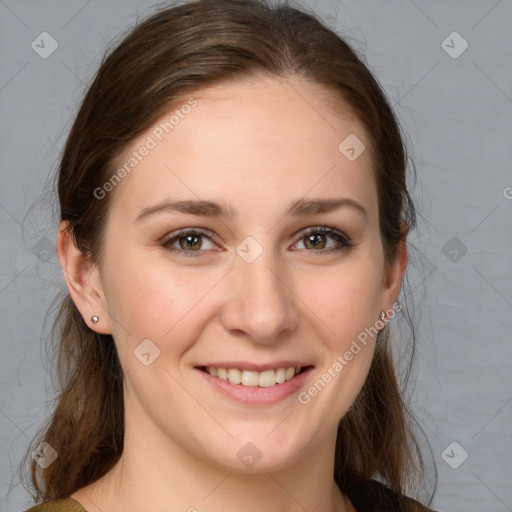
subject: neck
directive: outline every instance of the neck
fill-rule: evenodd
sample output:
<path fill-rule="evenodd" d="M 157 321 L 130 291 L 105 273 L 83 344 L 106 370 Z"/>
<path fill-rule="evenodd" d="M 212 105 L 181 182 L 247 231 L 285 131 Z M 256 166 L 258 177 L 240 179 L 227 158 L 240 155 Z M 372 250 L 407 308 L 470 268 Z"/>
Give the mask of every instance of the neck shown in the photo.
<path fill-rule="evenodd" d="M 134 512 L 144 510 L 180 510 L 190 512 L 237 512 L 241 510 L 245 512 L 298 512 L 324 510 L 339 512 L 351 512 L 355 510 L 333 480 L 335 433 L 329 443 L 304 448 L 298 458 L 285 466 L 242 473 L 238 470 L 220 466 L 209 460 L 202 459 L 187 451 L 180 445 L 172 441 L 152 424 L 144 424 L 142 428 L 135 429 L 132 422 L 125 422 L 124 450 L 118 462 L 110 472 L 92 484 L 70 495 L 89 512 Z"/>

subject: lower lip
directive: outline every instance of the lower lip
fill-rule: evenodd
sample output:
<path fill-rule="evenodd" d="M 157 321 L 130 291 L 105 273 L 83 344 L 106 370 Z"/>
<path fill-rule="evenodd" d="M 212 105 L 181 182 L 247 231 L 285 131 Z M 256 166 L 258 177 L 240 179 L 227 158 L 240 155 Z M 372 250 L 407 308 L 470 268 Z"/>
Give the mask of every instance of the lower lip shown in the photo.
<path fill-rule="evenodd" d="M 283 400 L 293 394 L 298 393 L 299 389 L 303 386 L 305 380 L 314 367 L 310 366 L 289 380 L 284 382 L 267 388 L 256 386 L 245 386 L 241 384 L 233 384 L 227 380 L 223 380 L 212 376 L 205 371 L 195 368 L 206 380 L 213 388 L 222 394 L 236 401 L 246 404 L 252 404 L 256 405 L 263 404 L 273 404 Z"/>

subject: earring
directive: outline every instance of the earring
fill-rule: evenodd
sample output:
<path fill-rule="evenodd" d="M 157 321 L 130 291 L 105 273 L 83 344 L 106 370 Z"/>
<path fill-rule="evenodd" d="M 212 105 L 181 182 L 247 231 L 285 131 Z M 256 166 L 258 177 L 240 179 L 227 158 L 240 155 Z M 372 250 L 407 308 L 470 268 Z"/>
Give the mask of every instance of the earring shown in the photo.
<path fill-rule="evenodd" d="M 382 311 L 379 316 L 380 320 L 384 322 L 386 318 L 386 315 L 384 311 Z"/>
<path fill-rule="evenodd" d="M 99 317 L 97 316 L 93 316 L 91 319 L 92 323 L 95 324 L 99 321 Z"/>

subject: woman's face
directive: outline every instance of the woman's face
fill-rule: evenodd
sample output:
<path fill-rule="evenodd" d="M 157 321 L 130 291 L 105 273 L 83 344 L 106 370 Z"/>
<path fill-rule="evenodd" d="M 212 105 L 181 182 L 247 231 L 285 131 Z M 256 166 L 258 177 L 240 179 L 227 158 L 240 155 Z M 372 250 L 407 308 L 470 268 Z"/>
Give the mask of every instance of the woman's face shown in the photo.
<path fill-rule="evenodd" d="M 136 140 L 119 164 L 130 171 L 112 188 L 101 265 L 101 284 L 109 314 L 102 324 L 109 323 L 125 374 L 126 427 L 151 442 L 182 448 L 205 461 L 241 471 L 282 468 L 314 453 L 332 454 L 337 425 L 360 391 L 370 366 L 376 340 L 367 331 L 376 325 L 381 311 L 392 308 L 403 272 L 396 263 L 386 274 L 379 228 L 377 191 L 371 167 L 370 144 L 361 123 L 332 114 L 322 89 L 294 78 L 287 81 L 267 80 L 222 84 L 192 95 L 194 99 L 176 106 Z M 295 367 L 307 369 L 294 377 Z M 171 206 L 180 201 L 182 209 Z"/>

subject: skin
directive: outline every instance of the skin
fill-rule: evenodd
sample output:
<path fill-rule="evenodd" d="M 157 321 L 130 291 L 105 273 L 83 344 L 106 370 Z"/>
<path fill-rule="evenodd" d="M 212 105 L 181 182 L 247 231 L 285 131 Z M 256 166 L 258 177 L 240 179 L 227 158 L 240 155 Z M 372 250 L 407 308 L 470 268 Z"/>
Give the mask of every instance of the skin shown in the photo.
<path fill-rule="evenodd" d="M 371 165 L 370 142 L 361 124 L 353 118 L 336 116 L 326 102 L 328 91 L 295 77 L 225 83 L 193 94 L 199 104 L 112 190 L 104 240 L 104 258 L 98 266 L 90 264 L 75 246 L 61 223 L 58 239 L 58 255 L 71 296 L 90 328 L 98 332 L 113 334 L 124 372 L 125 432 L 124 451 L 118 464 L 103 478 L 71 495 L 89 511 L 192 510 L 215 512 L 243 511 L 346 511 L 355 510 L 333 481 L 334 453 L 337 424 L 353 402 L 367 377 L 375 345 L 374 337 L 306 406 L 299 403 L 296 393 L 273 405 L 246 405 L 224 398 L 193 367 L 213 361 L 241 360 L 262 363 L 293 358 L 315 366 L 301 389 L 306 390 L 345 352 L 364 329 L 375 325 L 381 311 L 389 310 L 396 301 L 406 263 L 405 241 L 399 246 L 398 257 L 386 267 L 379 230 L 377 193 Z M 134 221 L 142 210 L 168 200 L 199 198 L 228 203 L 237 213 L 233 220 L 164 212 Z M 365 208 L 366 216 L 351 206 L 299 218 L 286 213 L 292 203 L 300 199 L 349 197 Z M 162 246 L 162 238 L 182 228 L 204 228 L 216 236 L 200 238 L 197 258 L 175 253 Z M 350 237 L 353 247 L 326 253 L 340 244 L 331 235 L 319 233 L 321 248 L 312 247 L 301 231 L 318 226 L 333 227 Z M 365 142 L 366 150 L 351 162 L 337 148 L 350 133 Z M 143 339 L 151 339 L 161 354 L 147 367 L 132 353 Z M 255 238 L 264 252 L 249 264 L 235 250 L 248 235 Z M 249 441 L 258 448 L 262 458 L 249 469 L 236 454 Z M 130 146 L 127 157 L 152 133 L 151 128 Z M 89 319 L 98 314 L 97 325 Z"/>

